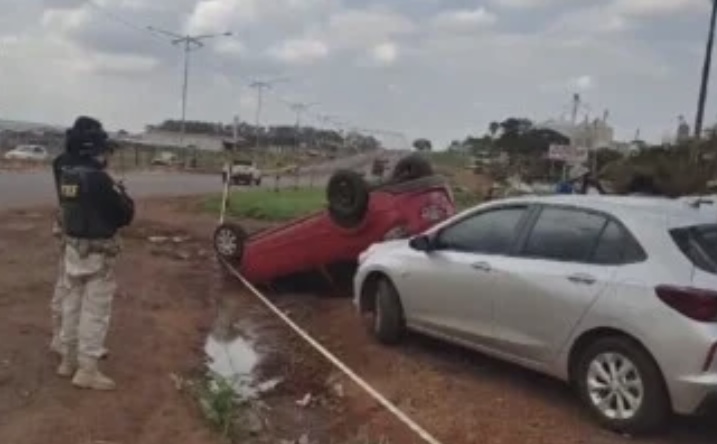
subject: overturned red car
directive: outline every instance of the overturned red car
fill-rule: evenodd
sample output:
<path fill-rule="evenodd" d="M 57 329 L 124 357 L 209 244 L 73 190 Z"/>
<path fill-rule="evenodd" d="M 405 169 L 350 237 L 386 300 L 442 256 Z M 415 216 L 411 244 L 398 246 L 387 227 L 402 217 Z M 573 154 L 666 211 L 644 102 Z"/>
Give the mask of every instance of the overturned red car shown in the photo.
<path fill-rule="evenodd" d="M 358 255 L 373 243 L 414 235 L 455 214 L 453 196 L 445 179 L 435 175 L 429 163 L 421 157 L 412 155 L 398 161 L 389 181 L 380 185 L 370 186 L 360 174 L 349 170 L 338 170 L 330 178 L 327 188 L 327 209 L 278 227 L 249 236 L 240 225 L 230 222 L 220 224 L 214 232 L 214 246 L 217 254 L 234 267 L 249 281 L 256 284 L 268 283 L 276 279 L 300 273 L 319 270 L 336 263 L 356 261 Z"/>

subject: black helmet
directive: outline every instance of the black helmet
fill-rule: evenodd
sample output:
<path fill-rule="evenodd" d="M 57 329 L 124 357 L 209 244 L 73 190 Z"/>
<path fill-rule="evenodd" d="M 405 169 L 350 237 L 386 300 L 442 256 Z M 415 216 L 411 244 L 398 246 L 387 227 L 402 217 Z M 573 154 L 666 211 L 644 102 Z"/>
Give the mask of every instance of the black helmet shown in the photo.
<path fill-rule="evenodd" d="M 73 126 L 66 131 L 66 148 L 69 153 L 81 156 L 95 156 L 111 150 L 108 134 L 104 130 L 101 123 L 92 117 L 80 116 L 76 120 Z"/>

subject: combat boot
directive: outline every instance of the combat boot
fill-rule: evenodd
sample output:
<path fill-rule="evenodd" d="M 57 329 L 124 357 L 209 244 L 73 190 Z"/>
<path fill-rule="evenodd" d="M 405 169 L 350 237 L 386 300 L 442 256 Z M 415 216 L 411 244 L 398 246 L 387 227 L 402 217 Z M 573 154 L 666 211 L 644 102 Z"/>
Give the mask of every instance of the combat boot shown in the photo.
<path fill-rule="evenodd" d="M 77 352 L 75 347 L 69 347 L 65 350 L 60 349 L 60 352 L 62 359 L 60 364 L 56 372 L 58 376 L 70 378 L 74 375 L 78 367 L 77 356 Z"/>
<path fill-rule="evenodd" d="M 101 391 L 108 391 L 113 390 L 117 387 L 114 381 L 99 371 L 97 359 L 93 358 L 81 357 L 79 360 L 79 368 L 75 374 L 72 382 L 76 387 Z"/>

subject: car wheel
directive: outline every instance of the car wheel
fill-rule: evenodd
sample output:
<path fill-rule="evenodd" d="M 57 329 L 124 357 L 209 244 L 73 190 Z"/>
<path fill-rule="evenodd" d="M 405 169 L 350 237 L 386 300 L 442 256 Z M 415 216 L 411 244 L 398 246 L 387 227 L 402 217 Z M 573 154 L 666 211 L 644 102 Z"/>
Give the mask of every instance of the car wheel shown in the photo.
<path fill-rule="evenodd" d="M 215 251 L 222 258 L 234 261 L 238 261 L 242 258 L 247 237 L 246 231 L 239 225 L 231 223 L 225 223 L 218 226 L 215 230 L 213 238 Z"/>
<path fill-rule="evenodd" d="M 333 174 L 329 181 L 327 188 L 327 198 L 329 209 L 329 213 L 333 222 L 342 227 L 347 228 L 353 228 L 359 225 L 362 221 L 368 209 L 369 197 L 369 188 L 363 177 L 359 174 L 350 170 L 340 170 Z"/>
<path fill-rule="evenodd" d="M 662 375 L 652 357 L 640 346 L 630 339 L 623 337 L 606 337 L 596 341 L 585 350 L 578 363 L 575 382 L 582 400 L 601 424 L 605 427 L 616 432 L 636 434 L 653 432 L 661 426 L 670 414 L 670 406 L 669 399 Z"/>
<path fill-rule="evenodd" d="M 380 343 L 391 345 L 398 343 L 402 337 L 405 329 L 404 316 L 402 307 L 398 293 L 393 285 L 389 280 L 384 278 L 379 281 L 376 287 L 375 301 L 373 317 L 373 333 Z"/>
<path fill-rule="evenodd" d="M 261 184 L 262 179 L 261 178 L 257 178 L 255 181 L 255 185 L 258 186 L 262 185 Z"/>
<path fill-rule="evenodd" d="M 411 154 L 398 161 L 391 174 L 391 180 L 400 182 L 418 179 L 424 177 L 430 176 L 434 174 L 433 168 L 428 160 L 418 154 Z"/>

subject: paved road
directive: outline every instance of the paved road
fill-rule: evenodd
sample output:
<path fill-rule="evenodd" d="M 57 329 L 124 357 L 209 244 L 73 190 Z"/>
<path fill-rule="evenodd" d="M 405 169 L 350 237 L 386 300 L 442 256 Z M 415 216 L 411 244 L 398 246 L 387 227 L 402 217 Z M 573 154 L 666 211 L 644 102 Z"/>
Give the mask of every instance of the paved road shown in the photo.
<path fill-rule="evenodd" d="M 220 192 L 222 188 L 220 175 L 161 172 L 146 172 L 128 173 L 124 180 L 128 191 L 133 197 L 168 196 L 184 196 Z M 0 209 L 52 204 L 55 200 L 51 171 L 47 169 L 42 171 L 23 172 L 9 171 L 0 171 Z M 310 185 L 323 186 L 330 172 L 337 168 L 365 169 L 373 157 L 369 155 L 363 155 L 350 158 L 338 159 L 329 163 L 308 168 L 298 179 L 298 184 L 302 186 Z M 290 177 L 283 177 L 278 186 L 292 186 L 297 183 L 297 179 Z M 265 177 L 262 186 L 267 187 L 275 186 L 274 178 Z"/>

